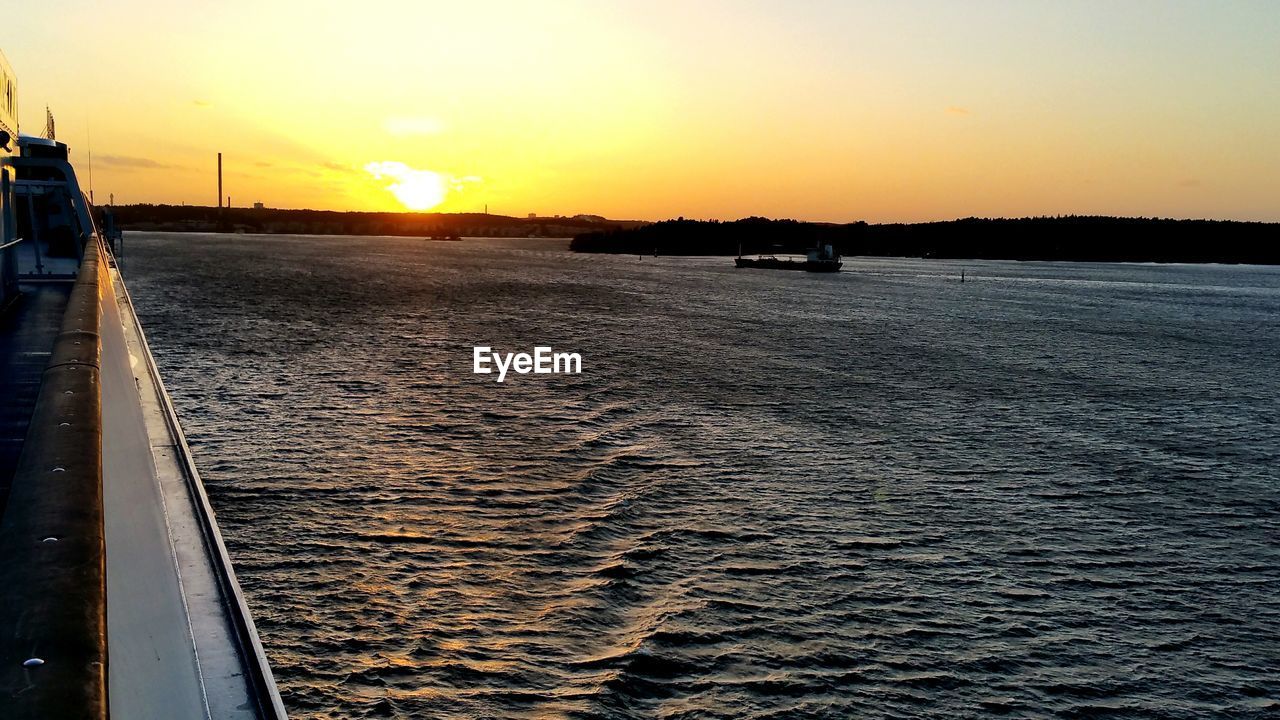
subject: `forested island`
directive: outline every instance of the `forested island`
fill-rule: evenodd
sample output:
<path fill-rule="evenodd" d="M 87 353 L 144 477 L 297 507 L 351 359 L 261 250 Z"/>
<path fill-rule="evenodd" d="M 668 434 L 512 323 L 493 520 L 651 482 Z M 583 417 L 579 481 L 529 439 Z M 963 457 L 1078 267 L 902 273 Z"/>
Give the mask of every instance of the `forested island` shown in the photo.
<path fill-rule="evenodd" d="M 801 254 L 818 243 L 831 244 L 843 255 L 989 259 L 1280 264 L 1280 223 L 1093 216 L 1068 216 L 1003 219 L 968 218 L 942 222 L 873 224 L 862 222 L 839 224 L 753 217 L 732 221 L 678 219 L 655 222 L 612 220 L 593 215 L 520 217 L 483 213 L 364 212 L 139 204 L 110 207 L 118 226 L 127 230 L 355 235 L 527 237 L 572 237 L 571 249 L 579 252 L 676 255 Z"/>
<path fill-rule="evenodd" d="M 832 244 L 844 255 L 982 259 L 1159 262 L 1199 262 L 1280 264 L 1280 223 L 1087 216 L 1063 216 L 1010 219 L 969 218 L 950 221 L 907 224 L 829 224 L 753 217 L 729 222 L 676 219 L 630 228 L 593 230 L 575 236 L 570 248 L 579 252 L 684 255 L 800 254 L 817 243 Z"/>
<path fill-rule="evenodd" d="M 593 215 L 515 217 L 484 213 L 356 212 L 251 207 L 221 208 L 207 206 L 135 204 L 109 207 L 120 229 L 177 232 L 224 232 L 341 235 L 382 235 L 421 236 L 444 235 L 498 237 L 570 237 L 592 230 L 619 230 L 643 224 L 636 221 L 616 221 Z"/>

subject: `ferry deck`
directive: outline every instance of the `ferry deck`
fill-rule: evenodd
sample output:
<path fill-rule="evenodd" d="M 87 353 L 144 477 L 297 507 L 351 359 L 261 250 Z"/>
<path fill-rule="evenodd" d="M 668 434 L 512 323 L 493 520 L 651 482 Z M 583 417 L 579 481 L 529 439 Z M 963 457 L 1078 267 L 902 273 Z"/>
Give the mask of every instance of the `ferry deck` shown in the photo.
<path fill-rule="evenodd" d="M 79 184 L 65 143 L 18 134 L 14 74 L 0 54 L 0 558 L 0 718 L 285 718 L 285 710 L 194 463 L 112 251 Z"/>

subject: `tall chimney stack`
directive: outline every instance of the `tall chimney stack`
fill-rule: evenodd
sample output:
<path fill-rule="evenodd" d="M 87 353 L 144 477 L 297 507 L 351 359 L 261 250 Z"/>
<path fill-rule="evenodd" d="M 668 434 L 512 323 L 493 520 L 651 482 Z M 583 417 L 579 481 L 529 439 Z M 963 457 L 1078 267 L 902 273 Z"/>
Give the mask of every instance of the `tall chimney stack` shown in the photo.
<path fill-rule="evenodd" d="M 223 194 L 222 192 L 223 188 L 222 175 L 222 154 L 220 151 L 217 155 L 218 189 L 218 208 L 221 209 L 223 205 L 222 200 Z"/>

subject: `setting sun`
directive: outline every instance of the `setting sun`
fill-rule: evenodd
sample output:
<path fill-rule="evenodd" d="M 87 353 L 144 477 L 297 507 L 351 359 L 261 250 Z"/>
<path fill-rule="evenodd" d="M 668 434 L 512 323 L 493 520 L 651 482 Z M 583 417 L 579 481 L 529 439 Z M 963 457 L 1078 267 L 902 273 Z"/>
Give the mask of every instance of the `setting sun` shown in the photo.
<path fill-rule="evenodd" d="M 389 181 L 386 187 L 407 209 L 415 211 L 425 211 L 436 207 L 444 201 L 447 190 L 444 178 L 438 173 L 428 170 L 421 170 L 412 168 L 401 162 L 386 161 L 370 163 L 364 169 L 376 179 Z"/>
<path fill-rule="evenodd" d="M 465 3 L 377 0 L 354 15 L 340 2 L 226 0 L 192 14 L 186 3 L 28 3 L 6 31 L 5 50 L 24 87 L 22 127 L 38 133 L 48 105 L 87 178 L 89 108 L 112 108 L 91 114 L 95 187 L 121 203 L 217 204 L 213 157 L 225 153 L 225 193 L 237 202 L 283 208 L 377 211 L 493 212 L 510 215 L 574 213 L 652 220 L 678 216 L 730 219 L 755 215 L 838 221 L 908 221 L 962 217 L 1086 213 L 1276 220 L 1273 188 L 1280 185 L 1280 143 L 1272 131 L 1280 117 L 1280 94 L 1266 68 L 1277 66 L 1277 13 L 1266 3 L 1225 11 L 1216 3 L 1055 4 L 922 2 L 695 3 L 651 2 Z M 77 20 L 59 44 L 58 64 L 48 60 L 52 32 L 69 16 Z M 146 17 L 148 31 L 140 34 L 130 17 Z M 131 53 L 118 53 L 118 38 L 128 36 Z"/>

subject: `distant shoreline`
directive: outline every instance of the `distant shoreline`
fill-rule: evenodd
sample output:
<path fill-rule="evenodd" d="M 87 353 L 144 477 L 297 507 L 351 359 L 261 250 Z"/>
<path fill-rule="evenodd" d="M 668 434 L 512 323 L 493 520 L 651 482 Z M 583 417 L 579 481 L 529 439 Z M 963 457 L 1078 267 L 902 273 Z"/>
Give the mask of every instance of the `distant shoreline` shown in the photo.
<path fill-rule="evenodd" d="M 647 224 L 643 221 L 611 220 L 595 215 L 516 217 L 485 213 L 368 212 L 258 208 L 139 204 L 110 207 L 118 227 L 124 230 L 172 232 L 239 232 L 261 234 L 436 236 L 535 237 L 571 238 L 586 232 L 623 230 Z"/>
<path fill-rule="evenodd" d="M 1280 265 L 1280 223 L 1087 216 L 1065 216 L 1010 219 L 969 218 L 951 221 L 908 224 L 830 224 L 756 218 L 727 222 L 675 219 L 634 228 L 594 231 L 578 235 L 570 245 L 575 252 L 594 253 L 724 256 L 765 254 L 801 254 L 818 243 L 831 244 L 845 256 L 910 257 L 948 259 L 1108 262 L 1206 263 Z"/>
<path fill-rule="evenodd" d="M 870 224 L 863 222 L 843 224 L 752 218 L 732 221 L 672 220 L 653 222 L 609 219 L 596 215 L 516 217 L 484 213 L 426 213 L 362 212 L 142 204 L 110 207 L 119 228 L 132 231 L 431 237 L 449 236 L 571 239 L 570 250 L 582 253 L 695 256 L 802 254 L 817 243 L 832 244 L 841 255 L 854 256 L 989 260 L 1188 263 L 1280 265 L 1280 223 L 1211 220 L 1075 216 L 1014 218 L 969 218 L 938 222 Z"/>

